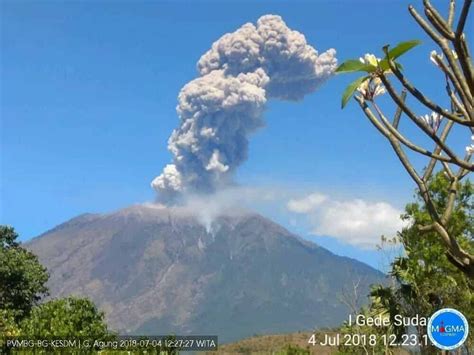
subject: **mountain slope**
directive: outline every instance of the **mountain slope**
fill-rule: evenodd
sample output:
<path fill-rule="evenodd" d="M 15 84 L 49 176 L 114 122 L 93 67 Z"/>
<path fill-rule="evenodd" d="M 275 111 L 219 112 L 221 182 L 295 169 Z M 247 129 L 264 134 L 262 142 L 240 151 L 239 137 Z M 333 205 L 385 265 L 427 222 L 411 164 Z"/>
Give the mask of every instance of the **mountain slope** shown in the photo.
<path fill-rule="evenodd" d="M 348 311 L 338 298 L 343 287 L 351 286 L 353 279 L 361 279 L 360 293 L 365 296 L 371 283 L 379 282 L 384 278 L 381 273 L 360 262 L 335 255 L 323 248 L 299 238 L 278 225 L 257 214 L 242 214 L 216 218 L 209 231 L 193 217 L 177 209 L 169 209 L 138 205 L 114 213 L 101 215 L 87 214 L 75 218 L 32 240 L 28 246 L 49 269 L 51 276 L 49 284 L 52 296 L 85 295 L 93 299 L 105 313 L 112 328 L 122 333 L 149 334 L 218 334 L 221 342 L 234 340 L 255 334 L 286 332 L 311 329 L 318 326 L 336 326 L 347 318 Z"/>

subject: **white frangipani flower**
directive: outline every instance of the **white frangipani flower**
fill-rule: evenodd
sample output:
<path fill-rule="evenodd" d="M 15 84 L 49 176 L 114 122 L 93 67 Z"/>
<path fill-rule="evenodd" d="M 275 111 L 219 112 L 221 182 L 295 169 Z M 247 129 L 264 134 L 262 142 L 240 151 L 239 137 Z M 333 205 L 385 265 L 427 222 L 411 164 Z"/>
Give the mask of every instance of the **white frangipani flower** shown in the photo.
<path fill-rule="evenodd" d="M 381 81 L 379 78 L 375 78 L 374 80 L 373 78 L 373 84 L 375 85 L 374 92 L 373 96 L 376 97 L 374 96 L 382 95 L 386 93 L 386 90 Z"/>
<path fill-rule="evenodd" d="M 425 114 L 424 116 L 420 116 L 420 118 L 425 125 L 429 126 L 435 133 L 439 128 L 443 117 L 439 114 L 435 112 L 430 113 L 432 114 Z"/>
<path fill-rule="evenodd" d="M 357 86 L 357 91 L 363 95 L 365 97 L 367 96 L 369 88 L 369 79 L 368 79 L 363 82 L 362 83 L 358 88 Z"/>
<path fill-rule="evenodd" d="M 434 50 L 430 52 L 430 59 L 433 63 L 435 66 L 439 66 L 436 59 L 437 58 L 438 55 L 439 57 L 441 60 L 442 58 L 442 54 L 440 55 L 439 56 L 438 53 Z"/>
<path fill-rule="evenodd" d="M 435 65 L 439 67 L 438 63 L 436 59 L 441 60 L 444 58 L 443 53 L 438 53 L 434 50 L 430 52 L 430 59 L 434 64 Z M 458 58 L 457 52 L 453 50 L 451 50 L 451 52 L 455 60 L 459 59 Z"/>
<path fill-rule="evenodd" d="M 376 57 L 375 55 L 367 53 L 367 54 L 364 55 L 364 57 L 360 57 L 359 60 L 364 64 L 368 64 L 373 66 L 377 66 L 381 59 Z"/>
<path fill-rule="evenodd" d="M 371 100 L 377 96 L 381 95 L 386 93 L 386 90 L 381 81 L 380 78 L 376 77 L 372 77 L 364 81 L 357 89 L 358 92 L 362 94 L 363 97 L 367 100 Z"/>
<path fill-rule="evenodd" d="M 466 146 L 466 152 L 469 154 L 474 154 L 474 135 L 472 135 L 471 138 L 472 143 L 468 146 Z"/>
<path fill-rule="evenodd" d="M 380 78 L 376 76 L 373 72 L 370 77 L 361 84 L 356 90 L 367 100 L 373 100 L 377 96 L 385 94 L 386 90 Z M 366 53 L 364 56 L 359 58 L 360 62 L 364 64 L 373 66 L 377 67 L 381 59 L 376 57 L 374 54 Z M 390 74 L 392 72 L 389 70 L 384 70 L 384 73 Z"/>

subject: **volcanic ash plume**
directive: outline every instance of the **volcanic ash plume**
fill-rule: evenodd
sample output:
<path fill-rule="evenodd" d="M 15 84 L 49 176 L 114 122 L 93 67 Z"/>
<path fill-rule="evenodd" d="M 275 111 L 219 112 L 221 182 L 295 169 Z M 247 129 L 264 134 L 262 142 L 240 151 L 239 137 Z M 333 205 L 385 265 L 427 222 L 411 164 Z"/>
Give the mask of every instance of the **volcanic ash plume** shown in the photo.
<path fill-rule="evenodd" d="M 180 126 L 174 130 L 168 141 L 168 148 L 173 155 L 173 163 L 166 166 L 161 174 L 153 180 L 152 186 L 159 194 L 160 200 L 167 201 L 181 194 L 189 192 L 193 193 L 212 192 L 218 188 L 229 184 L 234 171 L 247 157 L 249 135 L 264 124 L 262 114 L 268 98 L 275 98 L 285 100 L 299 100 L 316 89 L 331 76 L 337 66 L 336 51 L 331 49 L 319 55 L 315 49 L 306 43 L 304 35 L 287 27 L 281 16 L 267 15 L 259 19 L 256 26 L 250 23 L 245 24 L 235 32 L 226 34 L 213 44 L 211 49 L 201 57 L 197 65 L 200 76 L 184 86 L 178 97 L 177 112 L 180 118 Z"/>

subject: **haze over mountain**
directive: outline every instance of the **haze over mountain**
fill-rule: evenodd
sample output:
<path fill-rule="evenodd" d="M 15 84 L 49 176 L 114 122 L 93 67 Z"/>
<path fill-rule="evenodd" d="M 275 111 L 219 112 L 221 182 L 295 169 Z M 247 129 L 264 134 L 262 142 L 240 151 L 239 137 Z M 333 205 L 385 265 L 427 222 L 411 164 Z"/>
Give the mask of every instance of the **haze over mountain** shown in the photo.
<path fill-rule="evenodd" d="M 282 227 L 257 214 L 243 212 L 216 218 L 207 228 L 194 217 L 183 210 L 145 205 L 137 205 L 109 214 L 83 214 L 30 241 L 26 246 L 39 256 L 41 262 L 49 269 L 51 296 L 81 295 L 88 296 L 105 312 L 111 328 L 121 333 L 148 334 L 218 334 L 221 343 L 257 334 L 288 332 L 338 325 L 348 317 L 348 309 L 339 300 L 342 289 L 351 286 L 353 280 L 360 280 L 360 295 L 367 295 L 369 284 L 383 281 L 383 274 L 356 260 L 338 256 L 321 247 L 297 237 Z"/>

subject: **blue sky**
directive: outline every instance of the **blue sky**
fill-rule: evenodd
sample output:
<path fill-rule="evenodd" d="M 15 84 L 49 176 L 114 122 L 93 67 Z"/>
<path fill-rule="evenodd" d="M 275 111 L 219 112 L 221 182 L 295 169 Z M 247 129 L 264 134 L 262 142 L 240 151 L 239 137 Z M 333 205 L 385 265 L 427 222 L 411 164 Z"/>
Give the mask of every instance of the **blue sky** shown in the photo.
<path fill-rule="evenodd" d="M 106 212 L 135 203 L 154 200 L 154 193 L 148 184 L 172 158 L 166 148 L 169 135 L 177 125 L 176 98 L 181 87 L 196 76 L 196 62 L 220 36 L 269 13 L 281 15 L 289 27 L 303 33 L 309 43 L 321 52 L 335 47 L 339 61 L 360 56 L 367 52 L 379 53 L 383 45 L 416 38 L 424 40 L 424 44 L 402 59 L 408 75 L 433 98 L 440 98 L 433 84 L 438 78 L 435 68 L 418 69 L 422 63 L 429 63 L 428 56 L 433 47 L 408 14 L 406 1 L 288 1 L 73 1 L 1 1 L 1 190 L 0 223 L 14 225 L 24 241 L 83 212 Z M 399 209 L 410 200 L 414 186 L 383 139 L 373 128 L 352 102 L 343 112 L 340 108 L 340 96 L 351 77 L 336 76 L 315 93 L 296 103 L 271 101 L 265 114 L 267 126 L 252 136 L 248 161 L 239 170 L 235 180 L 244 185 L 280 184 L 312 190 L 330 192 L 342 199 L 360 198 L 373 201 L 388 201 Z M 336 252 L 359 258 L 376 266 L 377 260 L 374 253 L 347 246 L 330 238 L 314 239 Z M 266 207 L 265 212 L 298 233 L 305 235 L 309 229 L 292 221 Z"/>

